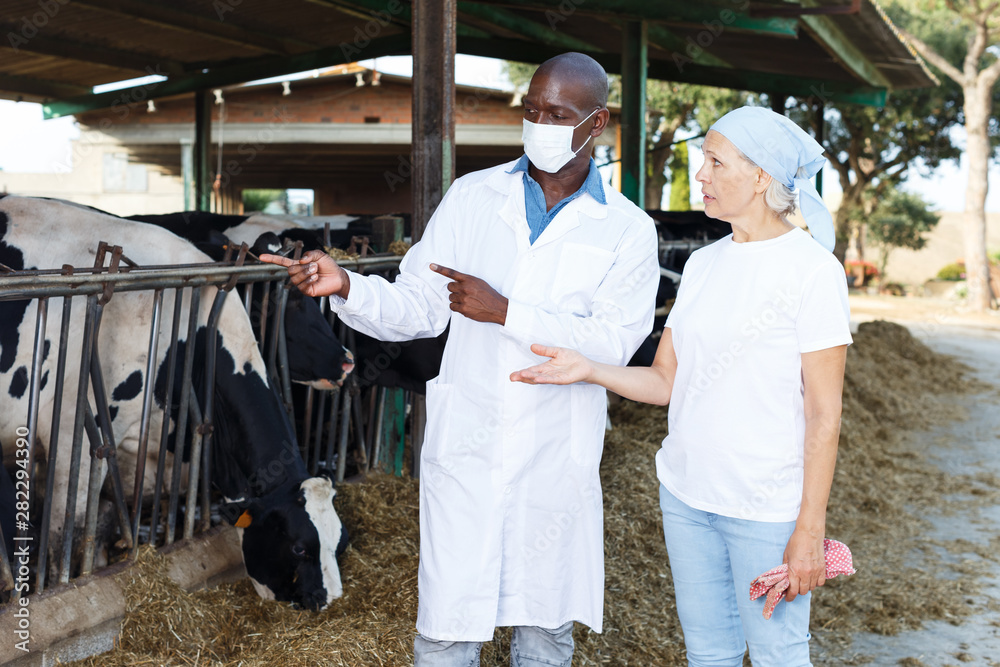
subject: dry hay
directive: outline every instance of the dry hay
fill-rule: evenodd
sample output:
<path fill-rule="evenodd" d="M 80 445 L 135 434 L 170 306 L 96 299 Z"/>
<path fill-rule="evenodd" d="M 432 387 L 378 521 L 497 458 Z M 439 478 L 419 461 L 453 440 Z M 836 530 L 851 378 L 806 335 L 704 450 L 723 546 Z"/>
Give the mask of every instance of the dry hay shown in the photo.
<path fill-rule="evenodd" d="M 338 262 L 345 261 L 357 261 L 361 256 L 357 253 L 352 253 L 336 247 L 324 247 L 324 249 L 329 256 Z"/>
<path fill-rule="evenodd" d="M 919 538 L 926 525 L 919 515 L 927 509 L 958 508 L 967 496 L 975 502 L 997 503 L 1000 482 L 990 476 L 967 477 L 944 474 L 907 449 L 901 437 L 907 430 L 953 419 L 958 395 L 984 388 L 964 378 L 968 368 L 925 347 L 897 325 L 877 322 L 862 325 L 849 352 L 840 453 L 828 521 L 828 534 L 851 545 L 859 571 L 853 578 L 833 580 L 817 593 L 812 607 L 815 638 L 830 645 L 848 643 L 850 633 L 861 630 L 893 633 L 933 618 L 957 621 L 973 609 L 968 601 L 985 559 L 991 559 L 1000 539 L 985 547 L 968 543 L 929 544 Z M 340 487 L 338 509 L 353 538 L 341 561 L 345 595 L 322 614 L 296 611 L 285 604 L 261 601 L 246 581 L 188 594 L 166 579 L 158 555 L 146 552 L 127 574 L 129 610 L 119 649 L 76 665 L 113 667 L 149 664 L 253 666 L 372 665 L 399 667 L 412 664 L 412 641 L 416 610 L 417 488 L 413 480 L 377 475 L 362 484 Z M 615 428 L 608 434 L 602 466 L 606 535 L 606 599 L 603 635 L 577 625 L 575 665 L 672 666 L 686 664 L 662 535 L 653 457 L 666 430 L 666 408 L 623 402 L 611 410 Z M 510 632 L 502 628 L 482 652 L 482 667 L 506 665 Z M 978 558 L 945 563 L 941 548 L 955 554 L 973 554 Z"/>
<path fill-rule="evenodd" d="M 392 242 L 388 245 L 387 252 L 395 255 L 402 256 L 408 252 L 411 246 L 409 243 L 401 240 L 397 240 Z"/>

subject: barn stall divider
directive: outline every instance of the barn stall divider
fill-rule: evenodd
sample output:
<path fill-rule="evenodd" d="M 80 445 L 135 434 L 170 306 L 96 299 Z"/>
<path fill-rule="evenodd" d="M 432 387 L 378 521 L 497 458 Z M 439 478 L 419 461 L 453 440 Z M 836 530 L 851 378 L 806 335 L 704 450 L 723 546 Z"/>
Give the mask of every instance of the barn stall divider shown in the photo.
<path fill-rule="evenodd" d="M 189 538 L 221 522 L 211 492 L 214 375 L 217 326 L 223 302 L 238 283 L 244 286 L 243 299 L 271 382 L 293 422 L 302 457 L 311 475 L 324 471 L 342 483 L 348 466 L 348 448 L 353 435 L 357 473 L 365 474 L 387 449 L 386 434 L 395 432 L 394 459 L 387 467 L 399 473 L 403 427 L 384 424 L 388 412 L 401 421 L 415 394 L 373 386 L 364 397 L 356 376 L 349 374 L 342 387 L 325 390 L 307 387 L 300 420 L 296 418 L 284 325 L 289 286 L 284 268 L 246 261 L 245 244 L 236 260 L 205 264 L 138 266 L 128 260 L 121 247 L 100 243 L 94 266 L 0 273 L 0 301 L 29 301 L 36 305 L 27 407 L 14 460 L 5 461 L 19 489 L 14 544 L 33 543 L 29 586 L 14 586 L 27 579 L 23 566 L 13 570 L 0 533 L 0 595 L 15 603 L 21 596 L 92 573 L 97 567 L 101 488 L 111 486 L 110 503 L 119 558 L 133 557 L 141 543 L 165 546 Z M 104 308 L 116 294 L 143 291 L 152 294 L 149 330 L 141 334 L 147 341 L 135 478 L 131 491 L 124 487 L 99 348 Z M 70 469 L 61 544 L 50 542 L 56 457 L 70 456 Z M 79 344 L 80 364 L 73 424 L 61 423 L 69 350 Z M 43 374 L 50 302 L 61 302 L 57 358 L 52 379 Z M 178 346 L 178 340 L 193 341 L 200 326 L 206 328 L 204 401 L 199 402 L 194 382 L 195 345 Z M 40 410 L 41 389 L 47 380 L 53 383 L 50 436 L 45 457 L 39 457 L 36 438 L 40 419 L 51 418 Z M 172 470 L 165 470 L 168 434 L 172 424 L 177 434 L 190 433 L 191 442 L 186 474 L 186 489 L 182 489 L 184 457 L 174 455 Z M 144 485 L 154 411 L 160 415 L 159 451 L 152 494 Z M 85 435 L 89 446 L 90 463 L 83 526 L 77 524 L 77 502 Z M 377 256 L 341 263 L 367 272 L 390 271 L 398 267 L 400 256 Z M 165 366 L 159 371 L 166 381 L 159 406 L 154 400 L 158 353 L 166 346 Z M 202 298 L 214 299 L 207 322 L 200 319 Z M 85 300 L 82 326 L 73 317 L 73 304 Z M 254 290 L 264 290 L 256 319 L 251 309 Z M 340 339 L 353 348 L 352 331 L 339 323 Z M 170 317 L 169 340 L 161 340 L 162 318 Z M 338 325 L 324 298 L 325 316 L 333 328 Z M 168 418 L 179 395 L 175 421 Z"/>

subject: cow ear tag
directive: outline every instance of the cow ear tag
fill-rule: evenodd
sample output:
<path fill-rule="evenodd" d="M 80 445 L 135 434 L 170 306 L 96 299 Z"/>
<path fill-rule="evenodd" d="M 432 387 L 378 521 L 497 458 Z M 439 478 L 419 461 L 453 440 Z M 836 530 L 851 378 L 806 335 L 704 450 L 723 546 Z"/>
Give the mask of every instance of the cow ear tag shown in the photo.
<path fill-rule="evenodd" d="M 248 511 L 244 511 L 240 516 L 235 524 L 235 527 L 240 528 L 245 528 L 250 526 L 252 522 L 252 517 Z"/>

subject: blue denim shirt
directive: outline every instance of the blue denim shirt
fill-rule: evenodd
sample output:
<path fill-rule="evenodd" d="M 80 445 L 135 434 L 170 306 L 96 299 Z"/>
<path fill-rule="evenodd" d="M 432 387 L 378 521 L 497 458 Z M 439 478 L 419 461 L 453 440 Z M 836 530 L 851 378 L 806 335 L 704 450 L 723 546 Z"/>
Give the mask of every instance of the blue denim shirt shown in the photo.
<path fill-rule="evenodd" d="M 591 157 L 589 172 L 583 184 L 576 192 L 557 203 L 551 210 L 547 211 L 545 197 L 540 185 L 528 173 L 529 161 L 525 154 L 520 159 L 508 173 L 512 174 L 520 171 L 524 172 L 523 182 L 524 186 L 525 212 L 530 231 L 529 242 L 533 244 L 552 220 L 563 208 L 567 204 L 584 193 L 588 194 L 600 204 L 607 205 L 600 173 Z"/>

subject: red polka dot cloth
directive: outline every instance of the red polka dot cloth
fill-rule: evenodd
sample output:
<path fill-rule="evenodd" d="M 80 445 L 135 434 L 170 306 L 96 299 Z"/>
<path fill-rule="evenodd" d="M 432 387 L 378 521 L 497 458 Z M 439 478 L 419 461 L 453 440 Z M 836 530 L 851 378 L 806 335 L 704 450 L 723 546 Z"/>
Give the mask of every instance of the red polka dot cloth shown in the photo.
<path fill-rule="evenodd" d="M 788 569 L 787 564 L 782 564 L 757 577 L 752 583 L 750 589 L 750 599 L 754 600 L 766 594 L 766 599 L 763 613 L 764 619 L 770 619 L 775 608 L 789 586 Z M 852 554 L 846 545 L 836 540 L 824 539 L 824 549 L 826 564 L 826 579 L 831 579 L 839 575 L 852 576 L 856 571 L 853 566 Z"/>

